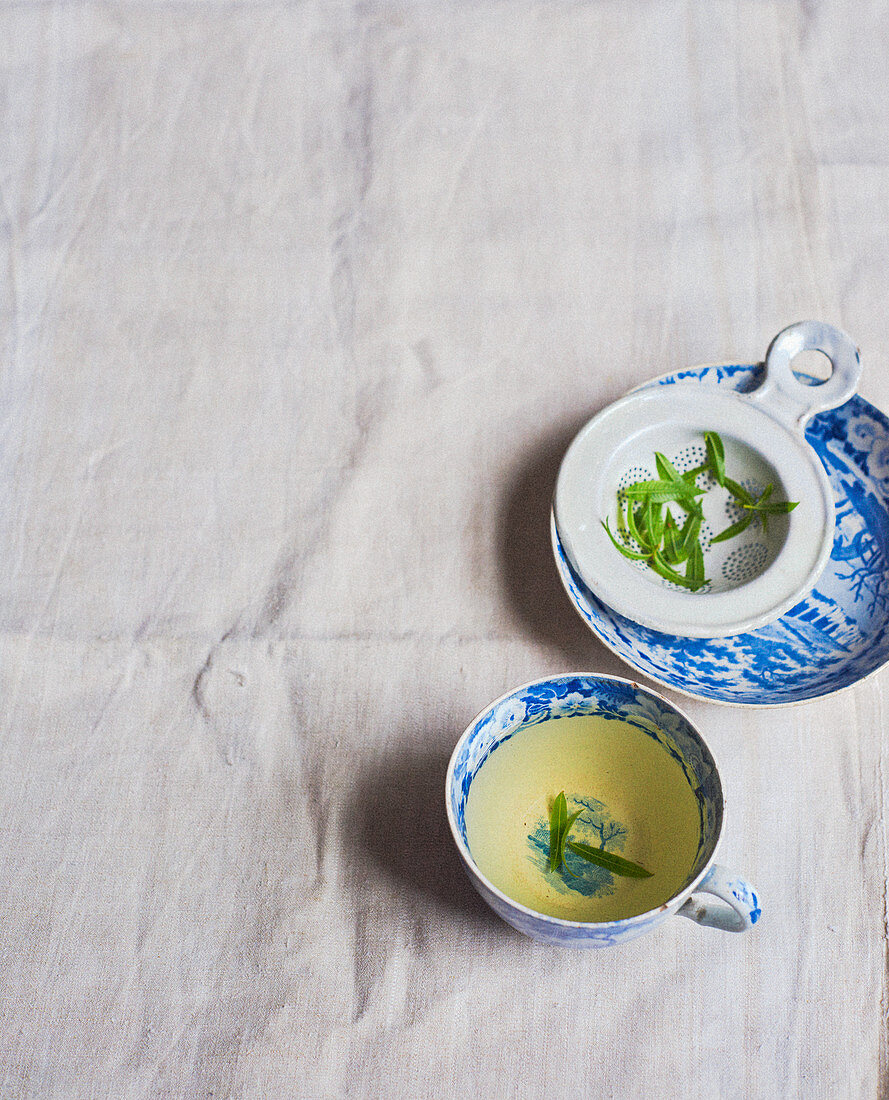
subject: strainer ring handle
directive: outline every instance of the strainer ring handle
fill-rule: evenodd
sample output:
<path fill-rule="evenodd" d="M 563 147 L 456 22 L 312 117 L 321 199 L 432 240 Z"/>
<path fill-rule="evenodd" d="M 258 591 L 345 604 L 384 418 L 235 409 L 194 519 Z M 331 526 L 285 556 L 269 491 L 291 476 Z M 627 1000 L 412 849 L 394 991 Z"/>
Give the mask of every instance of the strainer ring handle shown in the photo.
<path fill-rule="evenodd" d="M 801 432 L 810 418 L 817 413 L 844 404 L 856 391 L 862 368 L 859 351 L 852 339 L 842 330 L 822 322 L 809 320 L 796 323 L 782 330 L 771 342 L 765 360 L 765 378 L 760 387 L 749 396 L 761 404 L 773 417 Z M 831 361 L 832 373 L 825 382 L 807 386 L 796 378 L 791 368 L 791 362 L 798 353 L 809 350 L 820 351 Z"/>

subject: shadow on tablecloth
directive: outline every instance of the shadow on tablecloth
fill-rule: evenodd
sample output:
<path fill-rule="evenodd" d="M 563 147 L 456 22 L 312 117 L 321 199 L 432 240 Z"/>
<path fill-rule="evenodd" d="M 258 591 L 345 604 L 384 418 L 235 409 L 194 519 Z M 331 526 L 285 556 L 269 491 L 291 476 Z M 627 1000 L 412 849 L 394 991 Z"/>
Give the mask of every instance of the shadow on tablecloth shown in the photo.
<path fill-rule="evenodd" d="M 550 538 L 550 512 L 559 466 L 570 443 L 592 413 L 555 427 L 528 449 L 506 483 L 501 506 L 499 551 L 503 580 L 512 612 L 532 638 L 559 653 L 562 671 L 594 671 L 626 677 L 630 668 L 594 637 L 572 606 L 557 574 Z"/>
<path fill-rule="evenodd" d="M 469 931 L 483 931 L 507 934 L 512 932 L 488 908 L 470 884 L 457 854 L 445 813 L 444 784 L 450 750 L 423 749 L 430 742 L 418 732 L 416 749 L 405 751 L 403 747 L 371 762 L 357 781 L 351 813 L 357 827 L 354 836 L 363 856 L 389 879 L 407 908 L 426 910 L 432 905 L 429 916 L 457 917 L 457 924 Z"/>

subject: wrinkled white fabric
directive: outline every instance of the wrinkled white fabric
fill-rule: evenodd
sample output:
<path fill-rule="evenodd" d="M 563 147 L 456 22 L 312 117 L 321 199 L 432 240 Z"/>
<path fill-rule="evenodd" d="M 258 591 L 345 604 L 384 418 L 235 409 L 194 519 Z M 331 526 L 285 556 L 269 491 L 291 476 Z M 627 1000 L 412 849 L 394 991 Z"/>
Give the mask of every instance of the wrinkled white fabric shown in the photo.
<path fill-rule="evenodd" d="M 717 360 L 757 361 L 778 329 L 809 315 L 842 325 L 863 348 L 863 396 L 889 411 L 887 264 L 889 257 L 889 20 L 883 5 L 730 0 L 718 4 L 578 2 L 47 3 L 0 6 L 0 1097 L 496 1097 L 875 1097 L 886 1086 L 887 674 L 803 707 L 760 712 L 682 701 L 720 760 L 729 814 L 721 858 L 757 884 L 765 913 L 754 933 L 733 937 L 678 918 L 626 947 L 589 954 L 538 947 L 496 920 L 464 881 L 443 818 L 444 766 L 459 733 L 482 706 L 508 688 L 551 671 L 631 672 L 588 634 L 560 589 L 548 549 L 547 510 L 560 455 L 583 420 L 632 385 L 676 367 Z"/>

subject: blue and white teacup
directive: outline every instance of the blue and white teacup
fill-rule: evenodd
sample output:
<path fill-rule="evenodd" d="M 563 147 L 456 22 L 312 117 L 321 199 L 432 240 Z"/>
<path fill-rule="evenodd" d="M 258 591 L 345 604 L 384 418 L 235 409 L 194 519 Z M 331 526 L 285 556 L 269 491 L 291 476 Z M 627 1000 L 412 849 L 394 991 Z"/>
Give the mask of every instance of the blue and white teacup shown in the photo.
<path fill-rule="evenodd" d="M 710 750 L 687 716 L 661 696 L 628 680 L 597 674 L 572 674 L 545 678 L 515 689 L 485 708 L 463 733 L 452 754 L 446 778 L 447 815 L 457 848 L 471 882 L 491 908 L 514 928 L 540 942 L 573 947 L 602 947 L 620 943 L 649 931 L 676 912 L 701 924 L 729 931 L 748 931 L 761 916 L 757 896 L 750 884 L 715 861 L 724 823 L 724 799 L 718 770 Z M 684 812 L 685 840 L 688 856 L 672 886 L 662 883 L 669 895 L 638 894 L 637 899 L 655 898 L 644 911 L 612 919 L 571 919 L 542 912 L 491 881 L 497 874 L 482 872 L 467 840 L 467 805 L 472 785 L 493 754 L 519 733 L 548 720 L 597 715 L 597 724 L 550 724 L 544 733 L 547 738 L 585 736 L 585 729 L 604 729 L 615 745 L 624 745 L 627 782 L 635 783 L 645 757 L 646 774 L 656 774 L 660 768 L 679 776 Z M 567 904 L 571 892 L 614 894 L 618 877 L 599 867 L 559 865 L 558 875 L 549 864 L 550 827 L 544 811 L 542 820 L 520 820 L 519 833 L 528 848 L 518 857 L 562 894 L 555 902 Z M 575 828 L 586 820 L 587 840 L 607 853 L 606 842 L 617 856 L 628 832 L 594 796 L 575 803 L 583 813 Z M 673 838 L 664 834 L 659 840 L 661 853 L 670 851 Z M 660 833 L 669 834 L 670 813 L 661 816 Z M 530 768 L 529 785 L 541 785 L 540 772 Z M 496 764 L 516 759 L 516 743 Z M 639 772 L 634 769 L 634 754 L 640 758 Z M 491 787 L 487 777 L 477 790 Z M 486 841 L 484 831 L 472 841 Z"/>

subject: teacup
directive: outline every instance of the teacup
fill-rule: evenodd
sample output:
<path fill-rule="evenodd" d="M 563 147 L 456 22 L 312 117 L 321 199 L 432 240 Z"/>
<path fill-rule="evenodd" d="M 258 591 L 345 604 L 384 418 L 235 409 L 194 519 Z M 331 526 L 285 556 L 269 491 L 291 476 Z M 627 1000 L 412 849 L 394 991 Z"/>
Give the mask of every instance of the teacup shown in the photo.
<path fill-rule="evenodd" d="M 761 915 L 756 893 L 747 881 L 715 862 L 724 822 L 724 800 L 718 769 L 709 748 L 690 720 L 664 697 L 629 680 L 597 674 L 570 674 L 538 680 L 509 692 L 483 710 L 463 733 L 452 754 L 446 778 L 446 811 L 457 848 L 471 882 L 492 909 L 516 929 L 540 942 L 573 947 L 601 947 L 620 943 L 649 931 L 675 913 L 726 931 L 746 931 Z"/>

